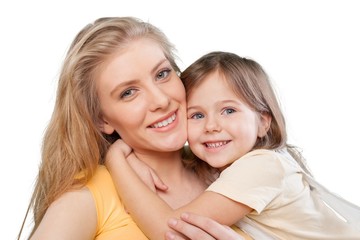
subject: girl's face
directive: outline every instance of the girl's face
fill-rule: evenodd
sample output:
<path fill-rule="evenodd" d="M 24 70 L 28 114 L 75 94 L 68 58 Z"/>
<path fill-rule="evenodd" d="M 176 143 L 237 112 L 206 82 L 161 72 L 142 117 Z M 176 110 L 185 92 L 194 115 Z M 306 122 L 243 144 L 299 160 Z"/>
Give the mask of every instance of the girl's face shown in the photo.
<path fill-rule="evenodd" d="M 104 133 L 110 134 L 114 131 L 118 132 L 122 139 L 138 153 L 155 152 L 169 152 L 179 150 L 184 144 L 187 138 L 186 129 L 186 108 L 185 91 L 182 82 L 164 55 L 162 49 L 153 41 L 149 39 L 140 39 L 132 42 L 124 49 L 117 52 L 102 67 L 96 80 L 97 87 L 97 91 L 102 111 L 102 121 L 101 128 Z"/>
<path fill-rule="evenodd" d="M 188 142 L 194 154 L 214 167 L 222 169 L 247 153 L 252 149 L 258 137 L 262 137 L 265 135 L 271 120 L 269 117 L 260 115 L 249 107 L 245 102 L 234 93 L 227 83 L 223 76 L 218 74 L 218 72 L 214 72 L 207 76 L 198 86 L 194 88 L 191 94 L 188 98 L 187 117 L 188 115 Z"/>

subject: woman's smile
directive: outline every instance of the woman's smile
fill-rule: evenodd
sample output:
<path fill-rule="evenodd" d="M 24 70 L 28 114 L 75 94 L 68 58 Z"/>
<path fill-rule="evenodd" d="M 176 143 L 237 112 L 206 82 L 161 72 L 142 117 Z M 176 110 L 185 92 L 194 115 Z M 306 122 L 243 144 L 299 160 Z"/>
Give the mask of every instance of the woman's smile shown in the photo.
<path fill-rule="evenodd" d="M 150 128 L 162 128 L 167 126 L 172 123 L 173 123 L 176 118 L 176 114 L 174 113 L 172 113 L 170 117 L 166 117 L 164 120 L 160 120 L 150 126 Z"/>

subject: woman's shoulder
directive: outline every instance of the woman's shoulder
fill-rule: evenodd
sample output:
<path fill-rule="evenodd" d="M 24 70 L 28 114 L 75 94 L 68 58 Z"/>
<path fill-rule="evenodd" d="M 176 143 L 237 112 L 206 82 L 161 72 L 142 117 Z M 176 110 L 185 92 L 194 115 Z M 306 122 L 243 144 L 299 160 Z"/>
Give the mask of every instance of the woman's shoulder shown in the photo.
<path fill-rule="evenodd" d="M 86 186 L 90 188 L 90 190 L 95 187 L 96 188 L 101 188 L 105 187 L 105 188 L 110 185 L 110 186 L 113 185 L 113 182 L 110 174 L 107 169 L 104 165 L 99 165 L 94 173 L 94 174 L 91 179 L 90 179 L 86 185 Z"/>
<path fill-rule="evenodd" d="M 94 174 L 95 179 L 98 178 L 106 178 L 111 177 L 111 176 L 107 169 L 104 165 L 98 165 L 98 166 Z"/>
<path fill-rule="evenodd" d="M 106 167 L 102 165 L 99 165 L 96 170 L 93 176 L 88 182 L 86 186 L 92 194 L 96 201 L 101 200 L 99 199 L 106 200 L 107 198 L 111 198 L 118 195 L 117 194 L 116 189 L 111 176 Z"/>
<path fill-rule="evenodd" d="M 114 183 L 110 174 L 105 166 L 99 164 L 93 176 L 87 184 L 86 186 L 92 195 L 95 203 L 97 216 L 97 239 L 118 239 L 122 238 L 131 239 L 147 239 L 140 230 L 130 216 L 126 211 L 122 202 L 118 196 Z"/>
<path fill-rule="evenodd" d="M 90 192 L 87 188 L 82 188 L 80 189 L 72 190 L 63 194 L 50 205 L 43 218 L 33 237 L 37 239 L 48 239 L 54 236 L 60 236 L 65 239 L 70 238 L 87 239 L 92 238 L 95 234 L 97 222 L 97 216 L 94 202 Z M 84 225 L 78 224 L 82 222 L 88 222 Z"/>

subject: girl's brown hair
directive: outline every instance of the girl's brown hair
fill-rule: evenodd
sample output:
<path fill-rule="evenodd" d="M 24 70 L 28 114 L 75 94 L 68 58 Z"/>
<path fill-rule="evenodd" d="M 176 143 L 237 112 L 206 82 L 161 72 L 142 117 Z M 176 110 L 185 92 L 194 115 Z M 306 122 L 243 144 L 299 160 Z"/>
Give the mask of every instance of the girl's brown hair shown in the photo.
<path fill-rule="evenodd" d="M 305 161 L 300 152 L 296 147 L 287 144 L 287 135 L 285 121 L 281 108 L 268 76 L 260 64 L 253 60 L 241 57 L 233 53 L 216 51 L 208 53 L 197 60 L 192 64 L 181 74 L 181 78 L 185 86 L 187 97 L 191 94 L 195 87 L 199 85 L 206 77 L 215 72 L 217 72 L 222 75 L 237 96 L 247 103 L 250 108 L 260 114 L 267 114 L 272 117 L 270 127 L 265 136 L 257 139 L 254 149 L 266 149 L 279 150 L 285 147 L 289 152 L 306 172 L 310 173 Z"/>
<path fill-rule="evenodd" d="M 182 74 L 181 77 L 186 89 L 187 96 L 189 96 L 195 87 L 199 85 L 207 76 L 217 71 L 219 74 L 223 75 L 227 82 L 234 92 L 238 96 L 246 102 L 250 108 L 261 114 L 267 114 L 271 116 L 272 120 L 269 130 L 265 137 L 257 141 L 254 148 L 259 148 L 276 149 L 284 147 L 287 139 L 285 121 L 273 89 L 267 75 L 261 66 L 256 62 L 247 58 L 243 58 L 233 53 L 225 52 L 212 52 L 203 56 L 186 69 Z"/>

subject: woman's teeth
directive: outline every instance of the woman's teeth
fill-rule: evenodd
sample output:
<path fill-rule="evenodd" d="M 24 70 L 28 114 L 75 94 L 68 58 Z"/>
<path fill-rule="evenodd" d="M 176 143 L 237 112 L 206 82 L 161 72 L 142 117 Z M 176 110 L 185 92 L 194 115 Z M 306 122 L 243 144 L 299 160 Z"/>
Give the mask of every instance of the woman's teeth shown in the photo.
<path fill-rule="evenodd" d="M 172 116 L 167 119 L 160 122 L 156 123 L 151 126 L 153 128 L 157 128 L 164 127 L 171 123 L 175 120 L 176 116 L 175 112 Z"/>

